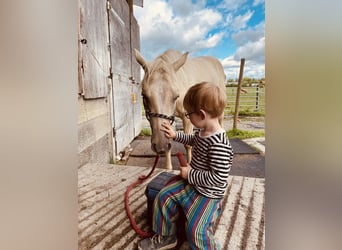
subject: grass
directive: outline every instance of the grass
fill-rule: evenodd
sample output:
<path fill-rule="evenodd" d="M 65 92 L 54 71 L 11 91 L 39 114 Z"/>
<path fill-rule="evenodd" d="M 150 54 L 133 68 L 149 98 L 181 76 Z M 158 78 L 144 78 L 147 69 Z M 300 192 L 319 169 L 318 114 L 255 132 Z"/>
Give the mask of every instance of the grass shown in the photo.
<path fill-rule="evenodd" d="M 264 116 L 264 113 L 260 112 L 245 110 L 241 111 L 239 111 L 239 116 L 248 117 L 257 117 Z M 234 113 L 235 112 L 231 113 L 234 114 Z"/>
<path fill-rule="evenodd" d="M 236 129 L 233 129 L 226 132 L 229 139 L 230 138 L 246 139 L 248 138 L 265 137 L 265 132 L 263 131 L 248 131 Z"/>
<path fill-rule="evenodd" d="M 139 135 L 142 136 L 151 136 L 152 134 L 152 133 L 151 129 L 149 129 L 143 128 L 140 133 Z"/>
<path fill-rule="evenodd" d="M 259 105 L 256 105 L 257 100 L 256 98 L 257 94 L 256 87 L 243 87 L 243 89 L 247 90 L 247 93 L 242 93 L 240 94 L 239 111 L 239 115 L 244 116 L 261 116 L 265 115 L 265 88 L 259 88 L 258 95 L 258 101 Z M 227 105 L 225 111 L 226 115 L 230 114 L 234 114 L 235 110 L 236 95 L 237 87 L 228 87 L 226 88 L 227 92 Z"/>

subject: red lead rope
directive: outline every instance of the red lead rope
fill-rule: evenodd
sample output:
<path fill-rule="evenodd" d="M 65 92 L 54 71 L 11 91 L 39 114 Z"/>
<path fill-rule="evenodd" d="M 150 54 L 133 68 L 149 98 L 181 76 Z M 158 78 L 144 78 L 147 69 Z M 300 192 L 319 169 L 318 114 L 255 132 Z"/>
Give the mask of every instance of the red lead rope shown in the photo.
<path fill-rule="evenodd" d="M 152 237 L 155 234 L 152 232 L 146 232 L 142 230 L 142 229 L 138 227 L 132 214 L 129 207 L 129 194 L 132 189 L 138 185 L 144 182 L 153 172 L 159 160 L 159 155 L 157 155 L 153 166 L 150 172 L 147 176 L 143 175 L 139 176 L 138 180 L 134 182 L 129 186 L 128 187 L 125 194 L 125 207 L 127 215 L 133 228 L 136 232 L 137 233 L 144 238 Z"/>
<path fill-rule="evenodd" d="M 134 182 L 130 185 L 128 187 L 125 194 L 125 207 L 127 215 L 133 228 L 136 232 L 138 234 L 142 237 L 145 238 L 151 237 L 155 234 L 152 232 L 146 232 L 139 228 L 135 221 L 135 220 L 130 210 L 129 203 L 129 194 L 131 190 L 143 182 L 150 177 L 154 170 L 159 160 L 160 156 L 158 155 L 157 155 L 153 166 L 151 170 L 147 176 L 143 175 L 139 176 L 138 180 Z M 186 163 L 181 152 L 178 152 L 177 155 L 178 158 L 181 166 L 186 166 Z"/>
<path fill-rule="evenodd" d="M 181 152 L 177 152 L 177 156 L 180 163 L 181 168 L 182 167 L 186 167 L 187 165 L 187 164 L 182 153 Z"/>

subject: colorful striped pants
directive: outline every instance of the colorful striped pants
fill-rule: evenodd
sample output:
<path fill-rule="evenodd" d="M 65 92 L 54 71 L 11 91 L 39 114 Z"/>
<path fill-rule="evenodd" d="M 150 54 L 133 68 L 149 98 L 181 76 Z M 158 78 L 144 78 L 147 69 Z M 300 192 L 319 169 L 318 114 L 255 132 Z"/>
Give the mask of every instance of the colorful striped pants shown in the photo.
<path fill-rule="evenodd" d="M 215 241 L 213 233 L 213 225 L 215 220 L 221 212 L 221 199 L 210 199 L 198 193 L 193 186 L 188 183 L 187 181 L 182 179 L 172 183 L 162 189 L 156 197 L 154 202 L 153 221 L 153 230 L 156 234 L 164 236 L 175 235 L 176 233 L 176 222 L 179 216 L 180 209 L 182 209 L 186 217 L 185 228 L 187 239 L 189 242 L 191 249 L 201 249 L 205 250 L 216 249 L 220 249 L 219 244 Z"/>

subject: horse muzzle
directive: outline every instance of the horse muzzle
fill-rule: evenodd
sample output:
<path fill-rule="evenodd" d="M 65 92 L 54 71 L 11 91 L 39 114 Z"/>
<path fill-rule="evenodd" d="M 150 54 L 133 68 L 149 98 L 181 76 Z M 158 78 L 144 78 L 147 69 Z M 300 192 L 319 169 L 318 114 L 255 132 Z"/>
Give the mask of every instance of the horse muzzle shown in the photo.
<path fill-rule="evenodd" d="M 171 143 L 169 143 L 171 142 L 160 145 L 155 144 L 157 143 L 152 143 L 151 145 L 151 149 L 158 154 L 164 154 L 170 150 L 171 148 Z"/>

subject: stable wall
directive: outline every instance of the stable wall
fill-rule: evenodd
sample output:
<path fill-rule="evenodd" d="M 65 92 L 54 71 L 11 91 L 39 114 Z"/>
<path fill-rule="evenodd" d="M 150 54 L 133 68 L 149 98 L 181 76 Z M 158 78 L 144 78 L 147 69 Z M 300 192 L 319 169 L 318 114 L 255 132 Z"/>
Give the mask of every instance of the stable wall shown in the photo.
<path fill-rule="evenodd" d="M 140 39 L 139 26 L 133 15 L 132 1 L 120 0 L 103 0 L 99 1 L 85 0 L 79 0 L 79 5 L 78 64 L 78 142 L 79 166 L 89 163 L 112 163 L 139 133 L 141 129 L 141 118 L 142 102 L 140 97 L 141 85 L 136 80 L 140 79 L 140 66 L 134 58 L 133 48 L 140 49 Z"/>
<path fill-rule="evenodd" d="M 79 166 L 82 166 L 87 163 L 108 163 L 113 161 L 113 153 L 114 151 L 112 143 L 112 131 L 109 104 L 107 98 L 96 99 L 92 100 L 84 100 L 81 96 L 78 99 L 78 144 L 79 162 Z"/>

